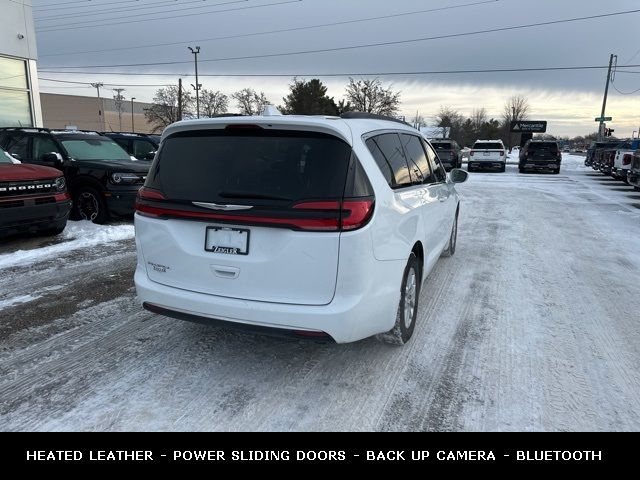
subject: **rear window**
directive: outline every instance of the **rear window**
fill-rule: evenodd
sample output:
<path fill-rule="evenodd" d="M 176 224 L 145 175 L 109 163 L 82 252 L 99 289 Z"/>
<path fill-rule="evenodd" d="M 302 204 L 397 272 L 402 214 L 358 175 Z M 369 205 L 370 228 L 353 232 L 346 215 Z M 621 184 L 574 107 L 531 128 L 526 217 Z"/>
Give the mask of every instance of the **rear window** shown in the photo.
<path fill-rule="evenodd" d="M 165 139 L 149 175 L 146 186 L 161 190 L 168 199 L 175 200 L 226 203 L 231 202 L 268 205 L 310 199 L 342 198 L 352 151 L 348 144 L 333 136 L 310 132 L 243 130 L 207 130 L 209 131 L 182 132 Z"/>
<path fill-rule="evenodd" d="M 557 151 L 558 147 L 557 143 L 553 142 L 533 142 L 529 144 L 529 150 L 546 150 Z"/>
<path fill-rule="evenodd" d="M 441 150 L 450 150 L 453 148 L 451 143 L 445 142 L 431 142 L 431 144 L 436 151 Z"/>
<path fill-rule="evenodd" d="M 473 148 L 476 149 L 497 150 L 503 150 L 504 148 L 502 144 L 495 142 L 476 142 Z"/>

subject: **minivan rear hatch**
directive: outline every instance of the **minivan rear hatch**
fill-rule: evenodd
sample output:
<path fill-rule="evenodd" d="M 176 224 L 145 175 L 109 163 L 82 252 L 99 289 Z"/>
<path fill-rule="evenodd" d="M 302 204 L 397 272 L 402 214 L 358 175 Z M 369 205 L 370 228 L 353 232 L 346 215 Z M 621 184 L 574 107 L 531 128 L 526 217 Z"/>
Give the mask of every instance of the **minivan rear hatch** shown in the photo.
<path fill-rule="evenodd" d="M 221 129 L 180 131 L 165 138 L 153 164 L 137 205 L 138 214 L 155 219 L 151 229 L 144 220 L 135 223 L 150 279 L 161 284 L 202 293 L 240 299 L 304 305 L 324 305 L 331 301 L 335 291 L 341 231 L 358 227 L 370 217 L 373 205 L 370 185 L 347 143 L 335 136 L 311 131 L 272 130 L 250 125 L 236 125 Z M 345 199 L 345 188 L 353 195 Z"/>

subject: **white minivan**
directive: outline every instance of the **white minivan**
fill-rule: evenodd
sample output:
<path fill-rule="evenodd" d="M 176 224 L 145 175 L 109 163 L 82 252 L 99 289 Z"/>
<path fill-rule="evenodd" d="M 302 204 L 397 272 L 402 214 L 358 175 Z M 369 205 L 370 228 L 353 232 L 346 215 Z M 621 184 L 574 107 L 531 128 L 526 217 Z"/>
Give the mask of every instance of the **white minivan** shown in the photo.
<path fill-rule="evenodd" d="M 385 341 L 403 345 L 412 336 L 417 316 L 420 287 L 440 256 L 455 253 L 459 202 L 454 183 L 466 181 L 467 172 L 455 168 L 448 177 L 433 148 L 418 131 L 397 119 L 353 112 L 339 117 L 311 116 L 285 116 L 277 114 L 250 117 L 234 116 L 177 122 L 166 129 L 144 187 L 139 191 L 135 217 L 137 256 L 135 283 L 139 299 L 147 310 L 175 318 L 277 334 L 350 342 L 378 334 Z"/>

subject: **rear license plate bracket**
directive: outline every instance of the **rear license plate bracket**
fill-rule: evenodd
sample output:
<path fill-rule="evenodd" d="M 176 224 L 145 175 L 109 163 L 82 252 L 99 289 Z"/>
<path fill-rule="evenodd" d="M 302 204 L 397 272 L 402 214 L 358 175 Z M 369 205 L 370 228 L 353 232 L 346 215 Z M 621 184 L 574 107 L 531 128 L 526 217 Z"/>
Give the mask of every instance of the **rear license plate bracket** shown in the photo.
<path fill-rule="evenodd" d="M 241 229 L 235 228 L 207 226 L 205 233 L 205 251 L 216 253 L 235 255 L 248 255 L 249 251 L 250 229 Z"/>

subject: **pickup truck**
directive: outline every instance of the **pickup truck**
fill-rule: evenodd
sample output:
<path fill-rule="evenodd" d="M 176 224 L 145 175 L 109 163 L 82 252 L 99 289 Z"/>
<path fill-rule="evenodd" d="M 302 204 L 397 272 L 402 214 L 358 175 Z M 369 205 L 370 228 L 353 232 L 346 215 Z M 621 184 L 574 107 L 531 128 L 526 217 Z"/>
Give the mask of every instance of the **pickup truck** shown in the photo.
<path fill-rule="evenodd" d="M 640 147 L 640 140 L 636 139 L 630 142 L 627 142 L 616 151 L 611 172 L 611 176 L 615 178 L 627 182 L 628 171 L 630 170 L 634 154 Z"/>

